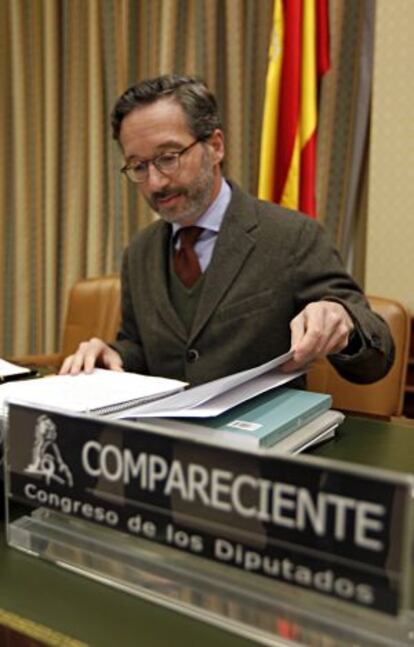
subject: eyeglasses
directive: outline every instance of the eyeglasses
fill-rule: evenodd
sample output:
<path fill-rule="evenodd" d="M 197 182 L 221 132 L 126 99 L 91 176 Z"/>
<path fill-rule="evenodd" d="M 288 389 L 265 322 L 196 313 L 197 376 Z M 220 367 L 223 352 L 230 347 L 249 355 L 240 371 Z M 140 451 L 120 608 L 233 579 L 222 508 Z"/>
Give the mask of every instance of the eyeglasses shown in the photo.
<path fill-rule="evenodd" d="M 181 150 L 176 152 L 172 152 L 164 153 L 151 159 L 139 161 L 133 164 L 124 166 L 121 170 L 122 173 L 125 173 L 129 180 L 135 183 L 143 183 L 148 179 L 149 171 L 149 165 L 152 164 L 159 172 L 168 177 L 177 173 L 180 167 L 180 162 L 181 156 L 190 150 L 195 145 L 203 140 L 202 138 L 198 138 L 189 145 Z"/>

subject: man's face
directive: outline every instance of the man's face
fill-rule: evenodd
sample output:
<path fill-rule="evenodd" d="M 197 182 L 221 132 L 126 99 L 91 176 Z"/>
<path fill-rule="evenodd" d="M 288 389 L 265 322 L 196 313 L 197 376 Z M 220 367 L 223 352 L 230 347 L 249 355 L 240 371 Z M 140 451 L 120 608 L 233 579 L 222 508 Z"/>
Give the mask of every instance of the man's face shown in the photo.
<path fill-rule="evenodd" d="M 150 207 L 154 210 L 166 221 L 187 225 L 194 223 L 213 201 L 219 192 L 221 180 L 220 163 L 224 155 L 223 138 L 221 130 L 215 130 L 207 142 L 198 142 L 180 157 L 178 170 L 172 175 L 167 176 L 157 170 L 151 162 L 148 168 L 148 179 L 137 185 Z M 144 107 L 136 108 L 122 120 L 119 139 L 127 165 L 151 159 L 165 153 L 178 152 L 193 143 L 195 139 L 189 130 L 184 112 L 180 105 L 171 98 L 166 98 Z"/>

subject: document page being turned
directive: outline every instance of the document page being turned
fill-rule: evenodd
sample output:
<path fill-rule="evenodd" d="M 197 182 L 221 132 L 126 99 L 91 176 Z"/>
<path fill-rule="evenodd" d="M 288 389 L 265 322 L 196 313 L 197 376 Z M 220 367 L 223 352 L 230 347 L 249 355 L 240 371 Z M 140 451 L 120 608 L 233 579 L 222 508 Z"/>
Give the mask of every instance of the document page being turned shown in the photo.
<path fill-rule="evenodd" d="M 218 415 L 239 404 L 244 401 L 287 383 L 301 375 L 305 371 L 299 371 L 287 374 L 280 371 L 279 367 L 290 359 L 294 353 L 290 351 L 270 361 L 253 368 L 223 377 L 164 398 L 160 401 L 156 401 L 121 411 L 110 416 L 117 419 L 124 418 L 131 419 L 145 417 L 209 417 Z"/>

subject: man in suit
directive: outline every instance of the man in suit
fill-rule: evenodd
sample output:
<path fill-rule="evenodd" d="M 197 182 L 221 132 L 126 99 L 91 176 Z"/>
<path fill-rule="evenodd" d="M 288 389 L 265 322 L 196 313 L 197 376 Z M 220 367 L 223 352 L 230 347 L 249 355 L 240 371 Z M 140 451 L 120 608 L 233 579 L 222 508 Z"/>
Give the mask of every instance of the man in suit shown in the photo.
<path fill-rule="evenodd" d="M 318 224 L 299 214 L 249 196 L 223 177 L 221 166 L 224 155 L 224 139 L 215 99 L 203 83 L 193 77 L 167 75 L 131 86 L 117 101 L 112 115 L 113 137 L 119 142 L 125 159 L 123 171 L 137 186 L 148 203 L 161 217 L 134 238 L 124 254 L 122 274 L 122 323 L 116 341 L 110 346 L 95 338 L 81 344 L 76 352 L 64 361 L 60 373 L 90 371 L 95 365 L 186 380 L 194 385 L 261 364 L 292 348 L 294 357 L 283 367 L 287 372 L 303 367 L 317 357 L 326 356 L 344 377 L 357 382 L 372 382 L 386 374 L 393 362 L 393 343 L 387 326 L 370 308 L 361 290 L 344 270 L 337 253 Z"/>

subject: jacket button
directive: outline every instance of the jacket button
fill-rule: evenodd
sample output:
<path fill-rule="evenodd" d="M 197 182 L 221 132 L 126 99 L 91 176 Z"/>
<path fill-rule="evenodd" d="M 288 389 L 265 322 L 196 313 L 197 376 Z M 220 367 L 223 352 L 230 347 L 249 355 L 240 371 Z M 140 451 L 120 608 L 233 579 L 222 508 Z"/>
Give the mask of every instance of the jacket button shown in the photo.
<path fill-rule="evenodd" d="M 377 349 L 381 349 L 381 339 L 378 335 L 374 333 L 371 338 L 371 344 L 373 348 Z"/>
<path fill-rule="evenodd" d="M 196 362 L 199 358 L 200 354 L 199 353 L 196 349 L 188 349 L 186 353 L 186 356 L 187 362 L 192 363 Z"/>

